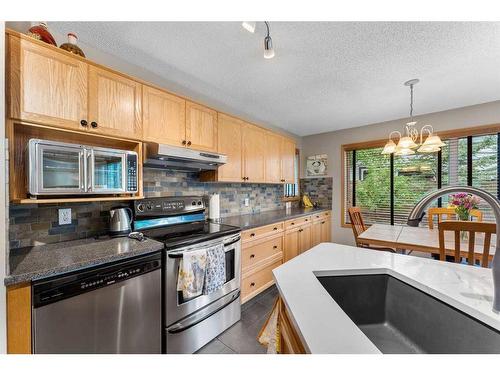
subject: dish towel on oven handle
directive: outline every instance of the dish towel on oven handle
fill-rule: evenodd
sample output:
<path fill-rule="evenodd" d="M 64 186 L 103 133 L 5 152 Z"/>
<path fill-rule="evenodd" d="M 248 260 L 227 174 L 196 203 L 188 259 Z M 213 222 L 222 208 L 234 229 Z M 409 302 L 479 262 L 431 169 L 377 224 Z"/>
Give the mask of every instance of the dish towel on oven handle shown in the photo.
<path fill-rule="evenodd" d="M 183 298 L 186 299 L 197 297 L 203 293 L 203 288 L 205 280 L 207 261 L 207 249 L 201 249 L 199 250 L 185 251 L 179 265 L 179 269 L 177 285 L 177 290 L 182 292 Z"/>
<path fill-rule="evenodd" d="M 226 281 L 226 276 L 225 253 L 223 244 L 218 244 L 207 249 L 207 263 L 205 277 L 205 281 L 203 289 L 203 294 L 207 295 L 211 293 L 215 292 L 221 288 Z"/>

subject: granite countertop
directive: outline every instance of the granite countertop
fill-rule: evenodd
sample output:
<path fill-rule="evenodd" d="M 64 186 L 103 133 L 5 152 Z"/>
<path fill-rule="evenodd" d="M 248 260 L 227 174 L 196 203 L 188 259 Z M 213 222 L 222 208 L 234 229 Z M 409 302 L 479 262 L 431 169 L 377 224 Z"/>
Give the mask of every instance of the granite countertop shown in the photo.
<path fill-rule="evenodd" d="M 163 243 L 150 239 L 139 241 L 125 237 L 115 238 L 104 237 L 97 239 L 87 239 L 36 246 L 12 250 L 9 257 L 10 273 L 4 280 L 5 286 L 41 279 L 76 270 L 98 265 L 153 252 L 163 249 Z"/>
<path fill-rule="evenodd" d="M 460 310 L 496 330 L 500 330 L 500 314 L 492 311 L 493 285 L 491 269 L 482 268 L 393 253 L 364 249 L 333 243 L 322 243 L 273 270 L 274 275 L 279 292 L 290 313 L 292 321 L 308 352 L 313 353 L 355 353 L 359 354 L 380 353 L 379 349 L 372 343 L 340 307 L 318 280 L 317 276 L 329 276 L 359 274 L 375 274 L 386 273 Z"/>
<path fill-rule="evenodd" d="M 240 227 L 242 231 L 245 230 L 270 224 L 286 220 L 308 215 L 319 212 L 331 210 L 331 208 L 324 207 L 312 208 L 293 208 L 288 211 L 284 209 L 266 211 L 257 213 L 231 216 L 213 220 L 219 223 Z"/>

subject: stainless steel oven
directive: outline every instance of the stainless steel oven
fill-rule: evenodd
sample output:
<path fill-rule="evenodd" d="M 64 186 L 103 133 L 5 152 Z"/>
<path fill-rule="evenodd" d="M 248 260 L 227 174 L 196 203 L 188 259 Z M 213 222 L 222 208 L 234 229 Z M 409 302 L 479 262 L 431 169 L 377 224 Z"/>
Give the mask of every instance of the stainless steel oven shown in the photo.
<path fill-rule="evenodd" d="M 96 147 L 36 139 L 30 139 L 28 146 L 28 183 L 30 195 L 72 195 L 95 194 L 114 194 L 133 193 L 137 192 L 138 182 L 138 154 L 132 151 Z"/>
<path fill-rule="evenodd" d="M 164 291 L 165 295 L 166 325 L 166 343 L 167 353 L 192 353 L 210 341 L 220 333 L 231 326 L 239 320 L 241 316 L 240 291 L 241 277 L 240 272 L 241 242 L 239 233 L 166 252 L 165 277 Z M 226 257 L 225 261 L 226 267 L 226 282 L 221 289 L 208 295 L 203 295 L 187 300 L 183 299 L 182 293 L 177 291 L 177 283 L 179 268 L 179 262 L 185 252 L 209 247 L 223 242 Z"/>

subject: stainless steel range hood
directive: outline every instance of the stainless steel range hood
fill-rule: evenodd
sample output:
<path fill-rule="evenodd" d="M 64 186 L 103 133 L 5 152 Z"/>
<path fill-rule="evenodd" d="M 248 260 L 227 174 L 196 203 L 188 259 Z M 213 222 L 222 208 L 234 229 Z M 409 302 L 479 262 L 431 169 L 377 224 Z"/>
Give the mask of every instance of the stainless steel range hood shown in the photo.
<path fill-rule="evenodd" d="M 216 170 L 218 166 L 227 163 L 227 156 L 225 155 L 211 152 L 199 151 L 184 147 L 179 147 L 156 143 L 145 143 L 145 158 L 144 167 L 148 168 L 169 169 L 191 171 Z"/>

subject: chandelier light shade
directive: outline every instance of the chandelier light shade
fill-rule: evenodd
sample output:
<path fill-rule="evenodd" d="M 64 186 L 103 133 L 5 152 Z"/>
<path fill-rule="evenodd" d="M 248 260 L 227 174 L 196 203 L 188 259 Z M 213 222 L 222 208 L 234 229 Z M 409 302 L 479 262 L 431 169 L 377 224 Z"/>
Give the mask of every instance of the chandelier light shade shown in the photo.
<path fill-rule="evenodd" d="M 404 136 L 398 131 L 394 131 L 390 133 L 388 142 L 386 144 L 382 152 L 383 155 L 392 154 L 399 156 L 414 155 L 416 151 L 422 153 L 430 153 L 439 152 L 443 146 L 447 146 L 442 141 L 438 135 L 434 133 L 433 127 L 430 125 L 424 125 L 420 131 L 420 133 L 416 127 L 417 122 L 413 120 L 413 87 L 420 81 L 417 79 L 412 79 L 403 84 L 410 87 L 410 121 L 406 123 Z M 396 145 L 392 138 L 393 133 L 399 134 L 399 139 Z M 424 133 L 427 133 L 427 138 L 423 142 Z"/>

